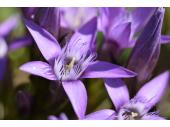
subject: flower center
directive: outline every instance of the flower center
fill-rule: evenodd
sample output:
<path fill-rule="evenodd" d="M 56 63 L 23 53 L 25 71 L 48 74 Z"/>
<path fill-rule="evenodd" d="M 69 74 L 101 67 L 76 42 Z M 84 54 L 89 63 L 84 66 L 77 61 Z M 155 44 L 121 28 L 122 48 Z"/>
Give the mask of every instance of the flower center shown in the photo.
<path fill-rule="evenodd" d="M 95 56 L 96 55 L 92 54 L 87 57 L 83 57 L 80 59 L 75 58 L 77 57 L 64 57 L 60 56 L 62 57 L 58 59 L 55 61 L 54 71 L 59 80 L 66 80 L 64 81 L 69 80 L 77 80 L 81 75 L 90 63 L 91 62 L 94 60 Z"/>
<path fill-rule="evenodd" d="M 130 110 L 132 111 L 128 110 L 125 110 L 122 114 L 122 118 L 125 120 L 136 120 L 140 119 L 140 116 L 138 112 L 136 111 Z"/>
<path fill-rule="evenodd" d="M 66 70 L 70 71 L 73 67 L 76 61 L 76 58 L 74 57 L 70 59 L 68 59 L 67 63 L 66 61 L 65 69 Z"/>
<path fill-rule="evenodd" d="M 73 80 L 77 80 L 82 74 L 91 62 L 93 62 L 96 57 L 96 54 L 92 52 L 92 54 L 89 49 L 89 45 L 84 42 L 81 38 L 79 40 L 79 38 L 75 40 L 74 40 L 72 45 L 68 43 L 68 45 L 67 43 L 63 49 L 62 48 L 62 53 L 60 55 L 55 61 L 54 67 L 54 71 L 59 81 L 60 80 L 64 81 Z"/>
<path fill-rule="evenodd" d="M 135 99 L 131 100 L 130 99 L 129 103 L 126 104 L 121 107 L 118 113 L 118 119 L 123 120 L 138 120 L 142 118 L 147 112 L 146 108 L 144 104 L 140 102 L 135 100 Z"/>

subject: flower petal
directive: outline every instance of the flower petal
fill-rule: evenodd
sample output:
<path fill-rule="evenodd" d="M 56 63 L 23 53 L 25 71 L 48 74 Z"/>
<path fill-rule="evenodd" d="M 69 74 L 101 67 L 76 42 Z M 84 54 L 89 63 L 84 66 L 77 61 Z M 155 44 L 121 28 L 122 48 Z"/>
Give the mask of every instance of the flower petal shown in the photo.
<path fill-rule="evenodd" d="M 161 44 L 163 44 L 170 43 L 170 36 L 168 35 L 161 35 Z"/>
<path fill-rule="evenodd" d="M 40 7 L 22 7 L 21 9 L 23 16 L 27 18 L 28 19 L 32 19 L 32 21 L 35 17 L 35 15 L 37 11 L 39 8 Z"/>
<path fill-rule="evenodd" d="M 0 37 L 0 59 L 6 57 L 8 51 L 8 47 L 7 42 L 4 40 L 5 39 Z"/>
<path fill-rule="evenodd" d="M 70 49 L 74 49 L 77 53 L 77 49 L 78 51 L 81 50 L 81 53 L 85 54 L 86 53 L 90 50 L 92 50 L 94 46 L 94 38 L 96 34 L 97 26 L 97 17 L 95 17 L 93 18 L 79 29 L 78 31 L 74 33 L 68 44 L 68 46 Z"/>
<path fill-rule="evenodd" d="M 54 36 L 57 38 L 59 38 L 60 21 L 60 13 L 59 8 L 55 7 L 40 7 L 37 11 L 35 16 L 35 20 L 38 24 L 44 28 Z"/>
<path fill-rule="evenodd" d="M 50 120 L 59 120 L 59 118 L 58 118 L 54 115 L 49 115 L 47 119 Z"/>
<path fill-rule="evenodd" d="M 145 81 L 148 77 L 149 78 L 153 70 L 156 65 L 157 61 L 159 57 L 160 51 L 160 41 L 162 25 L 163 21 L 164 9 L 159 7 L 147 24 L 137 40 L 135 46 L 132 51 L 130 57 L 128 65 L 128 68 L 133 71 L 137 73 L 138 73 L 138 77 L 137 77 L 139 82 Z"/>
<path fill-rule="evenodd" d="M 103 8 L 99 8 L 100 16 L 99 14 L 98 23 L 98 27 L 99 31 L 103 32 L 107 37 L 108 32 L 107 34 L 107 32 L 109 28 L 110 27 L 111 27 L 110 25 L 112 25 L 112 27 L 115 25 L 116 25 L 121 22 L 122 22 L 122 21 L 124 17 L 123 15 L 127 13 L 126 12 L 125 8 L 121 7 L 101 7 Z"/>
<path fill-rule="evenodd" d="M 4 56 L 4 58 L 0 58 L 0 80 L 2 80 L 4 76 L 5 71 L 7 62 L 7 60 Z"/>
<path fill-rule="evenodd" d="M 68 118 L 66 114 L 65 113 L 61 113 L 59 116 L 60 119 L 63 120 L 68 120 Z"/>
<path fill-rule="evenodd" d="M 86 89 L 84 85 L 81 81 L 77 80 L 78 81 L 73 81 L 63 82 L 62 81 L 63 87 L 66 93 L 69 98 L 69 100 L 70 100 L 74 110 L 77 115 L 79 119 L 83 119 L 84 118 L 87 105 L 87 96 Z"/>
<path fill-rule="evenodd" d="M 152 115 L 146 114 L 148 115 L 144 115 L 142 118 L 142 120 L 166 120 L 166 119 L 157 115 Z"/>
<path fill-rule="evenodd" d="M 115 111 L 108 109 L 105 109 L 101 110 L 91 113 L 87 115 L 86 116 L 84 120 L 105 120 L 110 119 L 110 116 L 114 116 L 113 117 L 115 116 Z"/>
<path fill-rule="evenodd" d="M 57 80 L 57 78 L 54 73 L 50 65 L 44 62 L 38 61 L 32 61 L 34 62 L 30 62 L 23 64 L 24 65 L 20 66 L 20 70 L 24 71 L 31 74 L 43 77 L 50 80 Z"/>
<path fill-rule="evenodd" d="M 109 36 L 110 39 L 113 40 L 118 43 L 119 48 L 128 48 L 130 44 L 128 43 L 130 43 L 131 29 L 131 23 L 129 22 L 125 22 L 127 23 L 120 24 L 114 27 L 110 33 Z"/>
<path fill-rule="evenodd" d="M 17 49 L 22 48 L 26 46 L 31 45 L 33 41 L 32 38 L 28 37 L 30 36 L 26 36 L 24 37 L 18 38 L 11 42 L 9 46 L 9 50 L 12 51 Z"/>
<path fill-rule="evenodd" d="M 131 16 L 132 14 L 132 29 L 133 33 L 138 32 L 145 26 L 151 17 L 154 13 L 154 12 L 156 9 L 156 7 L 137 7 L 132 11 Z"/>
<path fill-rule="evenodd" d="M 3 37 L 7 35 L 8 33 L 9 35 L 9 31 L 10 32 L 17 26 L 19 21 L 18 20 L 19 16 L 18 15 L 14 15 L 10 17 L 1 24 L 0 25 L 0 36 L 2 37 L 3 35 Z"/>
<path fill-rule="evenodd" d="M 61 48 L 59 44 L 55 38 L 48 32 L 44 29 L 32 22 L 33 21 L 27 20 L 25 18 L 25 24 L 35 41 L 42 54 L 46 60 L 50 61 L 57 57 L 60 53 L 61 52 Z"/>
<path fill-rule="evenodd" d="M 68 7 L 70 8 L 66 7 L 62 7 L 60 8 L 61 14 L 61 26 L 71 29 L 74 31 L 81 27 L 81 25 L 87 23 L 85 22 L 89 22 L 87 21 L 95 16 L 97 16 L 97 8 L 93 7 Z"/>
<path fill-rule="evenodd" d="M 54 116 L 56 115 L 50 115 L 48 116 L 48 120 L 68 120 L 68 118 L 65 113 L 61 113 L 59 116 L 59 117 Z"/>
<path fill-rule="evenodd" d="M 115 106 L 116 110 L 118 111 L 121 107 L 122 106 L 127 102 L 128 102 L 130 97 L 129 96 L 128 88 L 127 87 L 125 83 L 120 79 L 104 79 L 105 85 L 105 86 L 110 97 L 112 101 Z"/>
<path fill-rule="evenodd" d="M 146 106 L 148 109 L 148 110 L 152 108 L 158 101 L 160 101 L 161 98 L 165 91 L 168 84 L 169 78 L 169 71 L 167 71 L 159 75 L 144 85 L 138 92 L 135 98 L 140 99 L 145 102 Z"/>
<path fill-rule="evenodd" d="M 82 78 L 125 78 L 137 76 L 135 75 L 137 74 L 127 69 L 117 65 L 112 64 L 107 62 L 101 61 L 96 61 L 89 65 L 81 77 Z"/>

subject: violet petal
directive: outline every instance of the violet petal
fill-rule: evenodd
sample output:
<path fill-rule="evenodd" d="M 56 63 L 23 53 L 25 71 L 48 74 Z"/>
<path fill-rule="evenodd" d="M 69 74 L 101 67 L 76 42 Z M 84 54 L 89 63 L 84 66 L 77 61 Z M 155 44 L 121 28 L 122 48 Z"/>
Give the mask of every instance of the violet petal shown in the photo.
<path fill-rule="evenodd" d="M 54 73 L 53 70 L 49 64 L 41 61 L 31 61 L 33 62 L 28 62 L 24 64 L 21 66 L 20 65 L 20 70 L 21 70 L 28 73 L 39 76 L 43 77 L 50 80 L 57 80 L 57 78 Z"/>
<path fill-rule="evenodd" d="M 163 44 L 170 43 L 170 35 L 161 35 L 161 44 Z"/>
<path fill-rule="evenodd" d="M 90 65 L 89 65 L 81 77 L 82 78 L 128 78 L 136 76 L 136 73 L 133 72 L 127 69 L 117 65 L 112 64 L 108 62 L 101 61 L 97 61 L 95 62 L 94 62 Z"/>
<path fill-rule="evenodd" d="M 63 87 L 66 93 L 69 98 L 74 110 L 77 115 L 79 119 L 83 119 L 84 118 L 87 105 L 87 96 L 86 89 L 83 83 L 79 80 L 75 81 L 71 81 L 63 82 L 62 81 Z"/>
<path fill-rule="evenodd" d="M 33 21 L 27 20 L 25 18 L 25 22 L 26 26 L 34 39 L 37 45 L 45 59 L 49 61 L 54 60 L 54 58 L 55 58 L 60 54 L 61 50 L 61 48 L 59 44 L 55 38 L 47 31 L 41 27 L 32 22 Z"/>
<path fill-rule="evenodd" d="M 18 15 L 14 15 L 12 16 L 11 16 L 2 23 L 0 25 L 0 36 L 4 36 L 3 37 L 9 34 L 9 32 L 10 32 L 17 26 L 19 21 L 18 22 L 19 16 Z"/>
<path fill-rule="evenodd" d="M 128 68 L 133 71 L 138 73 L 138 79 L 139 81 L 143 81 L 147 78 L 149 77 L 155 66 L 159 57 L 160 49 L 160 40 L 162 25 L 163 20 L 164 10 L 163 8 L 158 8 L 157 10 L 149 21 L 145 28 L 137 40 L 136 44 L 131 53 L 130 60 L 129 58 Z"/>
<path fill-rule="evenodd" d="M 104 110 L 100 110 L 89 114 L 87 116 L 86 114 L 85 120 L 105 120 L 109 118 L 111 118 L 109 117 L 115 115 L 115 111 L 108 109 L 102 109 Z"/>
<path fill-rule="evenodd" d="M 144 101 L 144 104 L 145 102 L 147 109 L 148 107 L 148 110 L 152 108 L 155 104 L 159 102 L 165 91 L 168 84 L 169 78 L 169 71 L 167 71 L 159 75 L 144 85 L 138 92 L 135 98 L 139 99 L 140 100 Z"/>
<path fill-rule="evenodd" d="M 128 89 L 125 83 L 120 79 L 104 79 L 105 85 L 105 86 L 110 97 L 117 111 L 122 107 L 120 106 L 122 106 L 129 101 L 129 97 L 130 99 Z"/>

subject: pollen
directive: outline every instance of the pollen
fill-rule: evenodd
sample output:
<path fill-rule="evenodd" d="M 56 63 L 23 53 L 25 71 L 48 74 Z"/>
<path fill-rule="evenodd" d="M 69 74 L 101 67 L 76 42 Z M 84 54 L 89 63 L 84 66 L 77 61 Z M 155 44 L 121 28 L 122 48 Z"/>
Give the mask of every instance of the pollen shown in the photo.
<path fill-rule="evenodd" d="M 131 114 L 133 118 L 138 117 L 138 113 L 135 112 L 131 112 Z"/>
<path fill-rule="evenodd" d="M 77 58 L 73 57 L 70 62 L 65 65 L 66 70 L 71 70 L 73 67 L 75 63 L 76 59 Z"/>

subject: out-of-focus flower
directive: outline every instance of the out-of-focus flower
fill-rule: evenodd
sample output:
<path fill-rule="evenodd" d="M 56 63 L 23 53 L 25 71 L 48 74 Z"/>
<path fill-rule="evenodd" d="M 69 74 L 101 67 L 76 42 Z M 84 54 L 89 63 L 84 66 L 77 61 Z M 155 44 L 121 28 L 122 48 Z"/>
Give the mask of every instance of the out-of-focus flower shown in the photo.
<path fill-rule="evenodd" d="M 26 38 L 24 37 L 16 39 L 13 41 L 8 45 L 7 46 L 6 38 L 10 32 L 16 28 L 19 22 L 19 18 L 21 18 L 17 15 L 13 15 L 11 16 L 2 23 L 0 25 L 0 71 L 1 69 L 0 74 L 0 80 L 2 80 L 6 67 L 7 58 L 5 57 L 7 57 L 7 53 L 11 51 L 15 50 L 19 48 L 21 48 L 30 44 L 32 40 L 30 38 Z"/>
<path fill-rule="evenodd" d="M 60 117 L 57 117 L 53 115 L 48 116 L 48 120 L 68 120 L 68 118 L 65 113 L 62 113 L 58 116 Z"/>
<path fill-rule="evenodd" d="M 35 15 L 35 19 L 34 19 L 36 23 L 37 23 L 42 27 L 44 28 L 54 36 L 57 38 L 59 37 L 60 23 L 60 13 L 59 8 L 55 7 L 45 7 L 37 9 L 37 11 Z"/>
<path fill-rule="evenodd" d="M 26 19 L 25 22 L 26 26 L 33 37 L 44 58 L 48 61 L 48 63 L 40 61 L 29 62 L 21 66 L 20 70 L 30 73 L 34 75 L 40 76 L 50 80 L 59 81 L 61 82 L 63 87 L 71 102 L 74 110 L 77 115 L 79 119 L 83 119 L 86 110 L 87 102 L 87 95 L 86 90 L 83 83 L 80 79 L 87 78 L 125 78 L 134 77 L 136 74 L 133 72 L 124 68 L 107 62 L 99 61 L 95 61 L 95 53 L 91 46 L 93 45 L 97 27 L 97 19 L 98 18 L 94 17 L 84 25 L 77 31 L 75 32 L 69 41 L 62 49 L 55 38 L 51 34 L 41 27 Z"/>
<path fill-rule="evenodd" d="M 25 18 L 30 19 L 34 19 L 35 17 L 35 15 L 38 9 L 38 7 L 23 7 L 21 8 L 22 14 L 23 14 Z"/>
<path fill-rule="evenodd" d="M 22 115 L 28 115 L 29 114 L 31 110 L 32 98 L 30 94 L 28 92 L 20 90 L 20 91 L 17 92 L 16 97 L 17 106 L 19 111 Z"/>
<path fill-rule="evenodd" d="M 0 80 L 2 80 L 5 70 L 6 66 L 6 60 L 7 62 L 6 56 L 8 51 L 8 47 L 6 42 L 5 37 L 17 26 L 18 20 L 17 18 L 19 17 L 15 15 L 10 17 L 2 23 L 0 23 Z"/>
<path fill-rule="evenodd" d="M 160 48 L 161 42 L 160 44 L 161 38 L 161 32 L 163 21 L 164 13 L 164 9 L 162 8 L 158 8 L 155 12 L 140 35 L 136 42 L 136 44 L 132 51 L 128 64 L 128 68 L 138 73 L 138 81 L 143 81 L 147 79 L 149 77 L 155 66 L 159 57 L 160 52 Z"/>
<path fill-rule="evenodd" d="M 61 12 L 61 26 L 64 27 L 68 28 L 74 31 L 79 29 L 83 24 L 87 23 L 87 21 L 88 21 L 95 16 L 97 16 L 97 8 L 89 7 L 64 7 L 66 8 L 62 7 L 64 8 L 60 8 Z"/>
<path fill-rule="evenodd" d="M 59 39 L 60 23 L 60 12 L 59 8 L 55 7 L 36 7 L 30 8 L 32 7 L 29 7 L 25 8 L 21 8 L 23 13 L 24 18 L 29 19 L 33 21 L 37 24 L 44 28 L 45 29 L 49 32 L 55 37 L 58 39 Z"/>
<path fill-rule="evenodd" d="M 4 39 L 2 38 L 0 38 L 0 80 L 2 80 L 5 70 L 6 66 L 6 56 L 8 49 L 8 47 Z"/>
<path fill-rule="evenodd" d="M 5 37 L 17 26 L 18 22 L 18 17 L 19 19 L 18 15 L 13 15 L 11 16 L 3 22 L 1 23 L 0 24 L 0 37 Z"/>
<path fill-rule="evenodd" d="M 167 87 L 169 79 L 169 71 L 167 71 L 159 75 L 144 85 L 138 92 L 134 98 L 130 99 L 129 94 L 127 87 L 121 79 L 105 79 L 105 85 L 109 95 L 111 99 L 114 104 L 116 111 L 111 111 L 114 113 L 105 119 L 110 120 L 112 119 L 117 120 L 160 120 L 164 120 L 165 118 L 159 116 L 158 113 L 159 112 L 149 112 L 149 110 L 159 102 L 165 91 Z M 95 119 L 96 114 L 95 116 L 92 112 L 91 117 Z M 101 113 L 101 117 L 103 113 L 104 115 L 105 113 L 106 112 Z"/>
<path fill-rule="evenodd" d="M 25 36 L 17 38 L 16 38 L 10 43 L 8 47 L 9 51 L 15 51 L 15 50 L 23 47 L 28 46 L 31 44 L 32 44 L 33 41 L 31 37 L 29 36 Z"/>
<path fill-rule="evenodd" d="M 136 38 L 140 35 L 139 33 L 141 32 L 152 16 L 157 8 L 145 7 L 139 7 L 129 11 L 125 8 L 121 8 L 117 7 L 111 8 L 107 7 L 109 8 L 101 8 L 100 10 L 100 14 L 98 22 L 98 25 L 99 31 L 102 31 L 104 35 L 105 42 L 105 48 L 110 48 L 110 50 L 113 55 L 118 55 L 120 52 L 121 54 L 122 49 L 135 47 L 134 46 L 136 42 Z M 169 38 L 167 36 L 163 36 L 160 38 L 164 38 L 160 41 L 163 43 L 165 43 L 170 42 Z M 112 49 L 114 48 L 115 50 Z"/>

